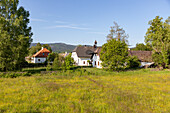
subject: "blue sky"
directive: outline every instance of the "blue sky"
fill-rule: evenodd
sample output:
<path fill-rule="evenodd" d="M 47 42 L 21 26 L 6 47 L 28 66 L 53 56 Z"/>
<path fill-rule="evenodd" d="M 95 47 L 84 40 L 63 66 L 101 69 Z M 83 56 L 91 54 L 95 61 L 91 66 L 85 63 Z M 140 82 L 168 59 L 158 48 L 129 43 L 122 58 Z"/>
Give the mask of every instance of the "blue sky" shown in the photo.
<path fill-rule="evenodd" d="M 113 24 L 114 21 L 118 23 L 126 32 L 129 36 L 128 40 L 130 45 L 134 46 L 138 43 L 144 43 L 144 37 L 148 27 L 148 21 L 153 19 L 157 15 L 162 17 L 166 20 L 170 14 L 170 0 L 20 0 L 19 6 L 23 6 L 26 10 L 30 11 L 30 25 L 34 34 L 32 38 L 33 38 L 33 42 L 50 43 L 56 43 L 61 42 L 76 45 L 80 44 L 85 45 L 92 45 L 94 42 L 94 40 L 97 40 L 100 46 L 106 43 L 106 36 L 108 35 L 110 28 Z"/>

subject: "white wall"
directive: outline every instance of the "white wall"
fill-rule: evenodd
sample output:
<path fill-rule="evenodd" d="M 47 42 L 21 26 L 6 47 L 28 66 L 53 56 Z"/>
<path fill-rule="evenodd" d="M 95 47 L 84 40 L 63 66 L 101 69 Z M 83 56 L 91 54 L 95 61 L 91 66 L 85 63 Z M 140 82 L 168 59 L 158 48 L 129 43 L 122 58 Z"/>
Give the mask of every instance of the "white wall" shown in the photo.
<path fill-rule="evenodd" d="M 89 58 L 78 58 L 78 65 L 81 66 L 89 66 L 88 60 L 91 61 L 91 59 Z"/>
<path fill-rule="evenodd" d="M 72 52 L 72 56 L 71 56 L 74 60 L 77 65 L 78 65 L 78 57 L 76 52 Z"/>
<path fill-rule="evenodd" d="M 45 56 L 44 58 L 40 57 L 32 57 L 33 61 L 32 59 L 32 63 L 44 63 L 45 62 L 47 58 Z"/>
<path fill-rule="evenodd" d="M 78 57 L 76 52 L 72 52 L 72 56 L 71 56 L 74 60 L 77 65 L 80 66 L 89 66 L 89 63 L 86 61 L 90 60 L 91 62 L 91 59 L 89 58 L 80 58 Z"/>
<path fill-rule="evenodd" d="M 102 68 L 102 64 L 101 66 L 102 61 L 100 59 L 99 55 L 95 54 L 94 53 L 92 60 L 94 61 L 92 63 L 93 67 L 100 68 Z M 96 65 L 95 63 L 96 61 Z"/>

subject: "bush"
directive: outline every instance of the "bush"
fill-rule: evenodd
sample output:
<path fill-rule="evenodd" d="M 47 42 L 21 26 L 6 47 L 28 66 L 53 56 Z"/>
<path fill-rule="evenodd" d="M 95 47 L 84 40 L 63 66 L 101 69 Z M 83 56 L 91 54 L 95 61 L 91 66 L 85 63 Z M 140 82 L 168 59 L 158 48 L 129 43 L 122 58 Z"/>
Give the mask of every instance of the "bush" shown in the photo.
<path fill-rule="evenodd" d="M 51 71 L 52 70 L 52 66 L 50 64 L 49 62 L 46 68 L 46 71 Z"/>
<path fill-rule="evenodd" d="M 127 60 L 127 68 L 136 68 L 140 66 L 141 64 L 138 58 L 136 57 L 138 56 L 129 56 L 129 58 Z"/>
<path fill-rule="evenodd" d="M 31 76 L 31 74 L 27 72 L 2 72 L 4 73 L 0 73 L 0 78 L 15 78 L 21 76 Z"/>

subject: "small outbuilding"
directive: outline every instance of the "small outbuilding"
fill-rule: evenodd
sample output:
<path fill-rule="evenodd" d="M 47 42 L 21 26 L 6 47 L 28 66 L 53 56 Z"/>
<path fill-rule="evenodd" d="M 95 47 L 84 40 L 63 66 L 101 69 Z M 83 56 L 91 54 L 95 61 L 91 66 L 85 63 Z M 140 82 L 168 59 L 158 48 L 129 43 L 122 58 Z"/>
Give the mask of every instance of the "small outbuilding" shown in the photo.
<path fill-rule="evenodd" d="M 50 53 L 51 53 L 48 49 L 41 47 L 43 48 L 31 57 L 31 63 L 44 63 L 46 61 L 49 54 Z"/>

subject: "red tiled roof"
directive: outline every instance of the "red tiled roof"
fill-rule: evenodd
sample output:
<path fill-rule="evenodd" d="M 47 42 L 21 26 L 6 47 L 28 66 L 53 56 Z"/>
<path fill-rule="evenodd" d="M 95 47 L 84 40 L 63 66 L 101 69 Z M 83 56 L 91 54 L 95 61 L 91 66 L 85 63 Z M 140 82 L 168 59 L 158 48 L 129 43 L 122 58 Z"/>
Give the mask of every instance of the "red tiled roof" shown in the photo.
<path fill-rule="evenodd" d="M 48 54 L 51 53 L 50 51 L 45 48 L 42 49 L 32 56 L 35 57 L 48 57 Z"/>

